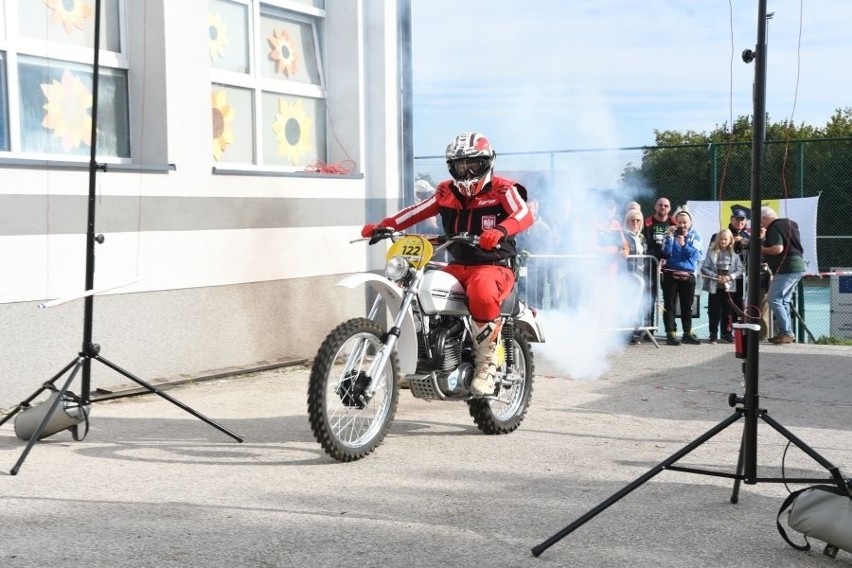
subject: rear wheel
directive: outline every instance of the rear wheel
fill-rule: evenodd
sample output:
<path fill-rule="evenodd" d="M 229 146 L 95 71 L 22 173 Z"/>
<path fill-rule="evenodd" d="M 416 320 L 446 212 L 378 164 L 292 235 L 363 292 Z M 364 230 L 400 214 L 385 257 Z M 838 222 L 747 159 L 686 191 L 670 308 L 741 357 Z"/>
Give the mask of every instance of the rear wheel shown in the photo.
<path fill-rule="evenodd" d="M 532 351 L 528 341 L 521 331 L 517 330 L 512 341 L 514 361 L 510 367 L 505 363 L 498 369 L 497 379 L 500 386 L 496 399 L 488 398 L 476 398 L 468 401 L 470 415 L 479 429 L 486 434 L 507 434 L 517 429 L 523 420 L 530 404 L 533 387 L 534 363 Z"/>
<path fill-rule="evenodd" d="M 373 393 L 368 393 L 371 367 L 383 347 L 384 330 L 373 321 L 363 318 L 356 318 L 341 324 L 328 335 L 315 357 L 310 376 L 308 390 L 308 414 L 314 436 L 328 455 L 339 461 L 346 462 L 361 459 L 373 451 L 383 440 L 395 413 L 399 394 L 397 357 L 394 351 L 383 371 L 373 382 Z"/>

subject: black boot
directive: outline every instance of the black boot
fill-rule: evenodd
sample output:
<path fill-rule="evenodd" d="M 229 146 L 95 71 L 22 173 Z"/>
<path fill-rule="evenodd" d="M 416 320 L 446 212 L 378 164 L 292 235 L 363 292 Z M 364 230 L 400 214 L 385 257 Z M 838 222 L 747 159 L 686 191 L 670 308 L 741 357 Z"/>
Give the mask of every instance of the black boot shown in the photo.
<path fill-rule="evenodd" d="M 700 342 L 692 332 L 685 332 L 680 340 L 685 344 L 700 345 Z"/>
<path fill-rule="evenodd" d="M 668 332 L 670 333 L 667 333 L 666 344 L 672 346 L 677 346 L 681 345 L 681 343 L 677 338 L 676 333 L 672 332 Z"/>

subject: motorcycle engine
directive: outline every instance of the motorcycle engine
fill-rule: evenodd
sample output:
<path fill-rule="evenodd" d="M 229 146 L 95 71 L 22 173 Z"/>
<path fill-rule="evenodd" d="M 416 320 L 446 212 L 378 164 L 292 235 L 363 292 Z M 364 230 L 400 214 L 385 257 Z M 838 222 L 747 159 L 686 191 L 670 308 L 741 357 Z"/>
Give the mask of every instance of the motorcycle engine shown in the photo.
<path fill-rule="evenodd" d="M 430 323 L 429 331 L 420 335 L 420 343 L 418 347 L 418 371 L 426 371 L 451 372 L 461 363 L 463 338 L 465 329 L 463 321 L 457 318 L 441 317 L 434 317 Z"/>
<path fill-rule="evenodd" d="M 458 373 L 461 365 L 472 358 L 469 347 L 465 352 L 464 343 L 465 328 L 463 320 L 455 317 L 439 316 L 431 319 L 428 333 L 421 333 L 418 357 L 418 372 L 429 373 L 434 372 L 439 387 L 446 394 L 451 394 L 467 387 L 470 379 L 469 372 Z"/>

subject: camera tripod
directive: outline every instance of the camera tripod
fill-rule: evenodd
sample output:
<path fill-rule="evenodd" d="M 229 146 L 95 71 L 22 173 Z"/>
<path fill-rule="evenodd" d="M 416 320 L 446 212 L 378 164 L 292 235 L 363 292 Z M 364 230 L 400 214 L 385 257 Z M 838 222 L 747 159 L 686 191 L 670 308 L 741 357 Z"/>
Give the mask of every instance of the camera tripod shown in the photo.
<path fill-rule="evenodd" d="M 150 384 L 99 355 L 100 346 L 92 342 L 93 316 L 95 257 L 95 244 L 104 242 L 103 235 L 95 235 L 96 189 L 95 179 L 97 170 L 106 168 L 98 165 L 96 158 L 98 93 L 99 77 L 99 57 L 101 0 L 96 0 L 94 11 L 94 56 L 92 78 L 91 145 L 89 168 L 88 205 L 87 212 L 85 298 L 82 348 L 78 356 L 15 408 L 0 421 L 0 426 L 26 407 L 45 390 L 55 390 L 54 384 L 68 372 L 68 377 L 59 389 L 41 421 L 32 434 L 25 449 L 16 463 L 10 471 L 10 475 L 16 475 L 31 450 L 58 409 L 78 372 L 81 373 L 81 394 L 79 398 L 79 405 L 84 413 L 90 402 L 91 360 L 96 360 L 155 394 L 160 396 L 239 442 L 244 441 L 240 437 Z"/>
<path fill-rule="evenodd" d="M 733 492 L 730 499 L 732 503 L 738 503 L 740 484 L 775 483 L 835 483 L 842 493 L 852 495 L 838 468 L 789 431 L 760 407 L 758 390 L 759 336 L 759 281 L 761 253 L 759 246 L 750 246 L 748 260 L 748 305 L 757 309 L 758 318 L 746 310 L 743 323 L 735 325 L 740 340 L 747 344 L 738 346 L 738 356 L 744 355 L 745 388 L 743 396 L 729 395 L 728 402 L 735 410 L 731 415 L 595 507 L 546 540 L 532 548 L 533 555 L 537 557 L 554 544 L 663 471 L 668 470 L 734 479 Z M 757 473 L 757 433 L 758 419 L 764 422 L 788 440 L 830 473 L 829 479 L 759 477 Z M 766 37 L 767 15 L 766 0 L 759 0 L 757 44 L 754 51 L 747 49 L 742 54 L 743 61 L 748 64 L 756 60 L 754 92 L 754 126 L 752 150 L 751 211 L 761 211 L 762 171 L 765 129 L 766 64 L 767 60 Z M 697 448 L 741 419 L 745 421 L 736 469 L 734 473 L 678 466 L 677 462 Z"/>
<path fill-rule="evenodd" d="M 745 396 L 730 394 L 727 402 L 735 409 L 731 415 L 666 459 L 546 540 L 532 548 L 533 555 L 537 557 L 554 544 L 660 473 L 667 470 L 734 479 L 733 489 L 730 499 L 731 503 L 738 503 L 741 483 L 751 484 L 764 483 L 822 483 L 834 484 L 844 491 L 848 491 L 846 483 L 839 469 L 769 415 L 767 410 L 759 407 L 759 397 L 751 392 L 747 381 Z M 759 477 L 756 472 L 757 430 L 758 419 L 764 422 L 811 458 L 831 474 L 828 478 Z M 675 464 L 700 446 L 740 420 L 744 419 L 744 429 L 735 473 L 680 466 Z M 755 324 L 737 324 L 738 328 L 748 326 L 748 331 L 753 333 L 756 344 L 759 326 Z"/>

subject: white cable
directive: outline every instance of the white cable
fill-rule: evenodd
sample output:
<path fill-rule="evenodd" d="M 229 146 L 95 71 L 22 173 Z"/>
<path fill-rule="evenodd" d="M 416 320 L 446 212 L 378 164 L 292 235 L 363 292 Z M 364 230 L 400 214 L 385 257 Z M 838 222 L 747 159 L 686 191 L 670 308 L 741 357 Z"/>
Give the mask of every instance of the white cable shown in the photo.
<path fill-rule="evenodd" d="M 100 294 L 135 284 L 145 279 L 144 276 L 143 278 L 139 278 L 117 285 L 96 290 L 90 290 L 71 296 L 56 299 L 41 303 L 37 307 L 41 309 L 54 307 L 79 299 Z"/>

